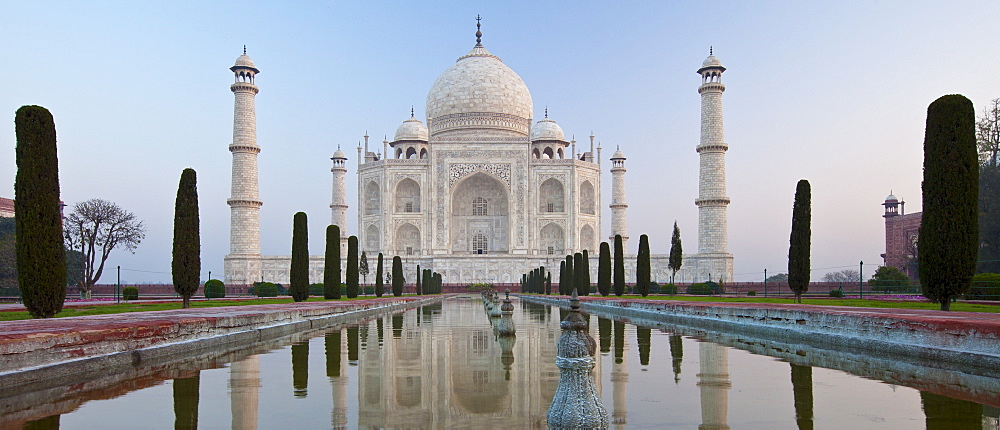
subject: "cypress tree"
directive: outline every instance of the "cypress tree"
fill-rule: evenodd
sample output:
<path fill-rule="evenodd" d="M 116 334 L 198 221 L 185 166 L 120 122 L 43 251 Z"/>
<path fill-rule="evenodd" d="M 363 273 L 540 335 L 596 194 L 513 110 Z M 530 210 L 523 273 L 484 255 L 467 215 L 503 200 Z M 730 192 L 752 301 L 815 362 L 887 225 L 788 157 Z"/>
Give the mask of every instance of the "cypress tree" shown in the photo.
<path fill-rule="evenodd" d="M 341 270 L 340 245 L 340 230 L 338 225 L 328 225 L 326 232 L 326 246 L 324 258 L 324 299 L 340 299 Z"/>
<path fill-rule="evenodd" d="M 565 284 L 561 285 L 560 293 L 563 295 L 570 295 L 574 286 L 575 279 L 574 270 L 574 256 L 571 254 L 566 256 L 566 275 Z"/>
<path fill-rule="evenodd" d="M 200 283 L 200 231 L 196 172 L 192 168 L 187 168 L 182 171 L 175 202 L 175 209 L 172 258 L 172 279 L 175 291 L 183 298 L 182 308 L 190 308 L 190 297 L 196 292 Z"/>
<path fill-rule="evenodd" d="M 551 295 L 551 272 L 547 272 L 546 277 L 544 294 L 547 295 Z"/>
<path fill-rule="evenodd" d="M 811 219 L 811 191 L 809 182 L 803 179 L 798 182 L 793 207 L 792 225 L 790 237 L 790 245 L 788 257 L 788 280 L 789 288 L 794 292 L 797 303 L 801 303 L 801 295 L 808 290 L 810 278 Z"/>
<path fill-rule="evenodd" d="M 418 264 L 416 268 L 416 294 L 419 295 L 423 295 L 421 272 L 420 265 Z"/>
<path fill-rule="evenodd" d="M 671 281 L 673 285 L 676 272 L 680 270 L 682 266 L 682 258 L 683 253 L 679 227 L 678 228 L 677 223 L 675 220 L 671 241 L 671 245 L 669 253 L 668 266 L 672 270 Z"/>
<path fill-rule="evenodd" d="M 573 263 L 574 270 L 573 271 L 573 286 L 577 291 L 578 295 L 582 295 L 585 290 L 585 281 L 584 274 L 586 267 L 583 261 L 583 254 L 578 252 L 574 254 Z M 572 295 L 572 290 L 568 293 Z"/>
<path fill-rule="evenodd" d="M 648 296 L 649 292 L 651 279 L 650 266 L 650 254 L 648 241 L 648 237 L 645 233 L 640 236 L 636 265 L 636 290 L 644 297 Z"/>
<path fill-rule="evenodd" d="M 599 250 L 598 290 L 602 296 L 607 296 L 610 294 L 611 280 L 611 262 L 610 247 L 607 242 L 601 242 Z"/>
<path fill-rule="evenodd" d="M 353 235 L 348 238 L 348 250 L 346 274 L 346 294 L 348 298 L 356 298 L 358 295 L 359 280 L 358 265 L 358 241 L 357 237 Z"/>
<path fill-rule="evenodd" d="M 589 257 L 588 250 L 582 250 L 582 258 L 583 268 L 582 273 L 583 281 L 582 290 L 578 292 L 581 295 L 589 295 L 591 288 L 591 279 L 589 267 Z"/>
<path fill-rule="evenodd" d="M 392 266 L 392 287 L 393 295 L 398 297 L 403 294 L 404 278 L 401 259 L 399 256 L 394 256 Z"/>
<path fill-rule="evenodd" d="M 370 273 L 369 268 L 367 255 L 365 250 L 361 250 L 361 254 L 359 258 L 359 275 L 361 278 L 362 282 L 360 286 L 360 294 L 367 294 L 365 288 L 367 284 L 367 275 Z"/>
<path fill-rule="evenodd" d="M 436 290 L 440 295 L 443 282 L 441 273 L 434 272 L 432 277 L 434 286 L 435 286 L 435 292 Z"/>
<path fill-rule="evenodd" d="M 308 269 L 309 261 L 308 244 L 307 215 L 303 212 L 297 212 L 293 218 L 292 249 L 290 267 L 290 279 L 289 292 L 295 302 L 300 302 L 308 299 L 309 294 Z"/>
<path fill-rule="evenodd" d="M 613 279 L 613 286 L 614 294 L 619 297 L 623 295 L 625 290 L 625 277 L 624 264 L 623 241 L 621 235 L 615 235 L 614 250 Z"/>
<path fill-rule="evenodd" d="M 563 259 L 560 263 L 559 276 L 558 274 L 557 293 L 561 294 L 565 281 L 566 263 Z"/>
<path fill-rule="evenodd" d="M 15 117 L 16 146 L 15 213 L 15 253 L 18 283 L 25 307 L 34 318 L 49 318 L 61 311 L 66 293 L 66 260 L 60 206 L 56 134 L 53 117 L 49 111 L 39 106 L 23 106 L 17 110 Z"/>
<path fill-rule="evenodd" d="M 377 257 L 377 263 L 375 285 L 374 290 L 376 297 L 382 297 L 384 294 L 384 280 L 383 282 L 384 275 L 383 258 L 383 254 L 380 252 Z"/>
<path fill-rule="evenodd" d="M 928 108 L 924 145 L 924 176 L 922 186 L 922 196 L 925 203 L 919 230 L 920 248 L 918 255 L 918 269 L 924 297 L 940 304 L 940 310 L 949 310 L 952 299 L 968 291 L 975 271 L 978 248 L 978 192 L 979 172 L 975 133 L 975 114 L 972 102 L 960 95 L 945 95 L 934 101 Z"/>
<path fill-rule="evenodd" d="M 177 378 L 173 380 L 172 384 L 174 415 L 175 413 L 175 429 L 196 429 L 198 420 L 200 375 L 200 371 L 195 371 L 194 376 L 185 378 Z"/>

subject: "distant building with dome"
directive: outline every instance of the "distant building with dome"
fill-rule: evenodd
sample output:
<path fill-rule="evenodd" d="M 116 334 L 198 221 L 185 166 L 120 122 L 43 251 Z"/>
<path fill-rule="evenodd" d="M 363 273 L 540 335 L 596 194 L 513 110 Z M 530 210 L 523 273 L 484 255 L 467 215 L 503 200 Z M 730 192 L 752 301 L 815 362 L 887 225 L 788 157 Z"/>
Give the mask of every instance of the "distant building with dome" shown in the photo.
<path fill-rule="evenodd" d="M 903 272 L 911 279 L 917 279 L 919 276 L 917 272 L 917 253 L 919 238 L 919 229 L 922 217 L 922 212 L 905 214 L 905 201 L 901 201 L 891 193 L 883 202 L 884 210 L 886 251 L 883 255 L 883 265 L 895 267 Z"/>
<path fill-rule="evenodd" d="M 378 153 L 370 145 L 368 135 L 357 149 L 357 231 L 347 231 L 347 156 L 339 147 L 332 157 L 331 223 L 342 227 L 342 254 L 346 256 L 347 235 L 357 235 L 360 247 L 371 259 L 381 252 L 388 258 L 402 256 L 408 280 L 413 281 L 417 265 L 442 273 L 445 283 L 519 283 L 521 274 L 541 265 L 558 277 L 559 263 L 569 254 L 589 250 L 592 278 L 596 283 L 601 226 L 602 151 L 591 134 L 587 147 L 578 148 L 545 109 L 542 119 L 535 121 L 532 95 L 521 77 L 483 46 L 477 22 L 476 45 L 442 73 L 432 85 L 426 99 L 426 124 L 412 111 Z M 257 178 L 253 97 L 257 92 L 253 77 L 259 72 L 244 52 L 232 68 L 237 80 L 231 87 L 236 96 L 233 153 L 233 179 L 231 252 L 225 259 L 225 282 L 238 284 L 264 280 L 287 283 L 290 256 L 260 256 Z M 699 253 L 686 256 L 676 282 L 732 280 L 732 255 L 727 252 L 727 242 L 724 152 L 729 148 L 722 139 L 721 74 L 725 69 L 712 54 L 699 71 L 702 76 L 702 139 L 698 147 L 702 171 L 699 180 Z M 618 149 L 609 160 L 612 182 L 610 244 L 617 233 L 626 240 L 625 254 L 636 254 L 627 232 L 624 153 Z M 666 255 L 653 255 L 653 280 L 664 284 L 671 278 Z M 311 257 L 310 282 L 322 282 L 323 256 Z M 635 258 L 627 258 L 627 280 L 634 283 Z"/>

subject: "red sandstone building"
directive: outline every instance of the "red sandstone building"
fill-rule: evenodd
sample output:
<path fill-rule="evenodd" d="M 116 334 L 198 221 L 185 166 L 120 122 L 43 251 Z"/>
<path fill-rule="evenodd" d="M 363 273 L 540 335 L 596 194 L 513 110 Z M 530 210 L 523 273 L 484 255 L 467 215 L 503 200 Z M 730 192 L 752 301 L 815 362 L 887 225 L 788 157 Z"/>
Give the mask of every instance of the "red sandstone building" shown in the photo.
<path fill-rule="evenodd" d="M 884 260 L 884 265 L 896 267 L 905 273 L 912 279 L 916 279 L 918 275 L 916 259 L 920 225 L 921 221 L 921 212 L 905 214 L 905 201 L 899 201 L 894 195 L 890 194 L 882 205 L 886 208 L 883 216 L 885 220 L 885 253 L 881 255 Z"/>
<path fill-rule="evenodd" d="M 0 197 L 0 217 L 14 217 L 14 200 L 6 198 Z"/>

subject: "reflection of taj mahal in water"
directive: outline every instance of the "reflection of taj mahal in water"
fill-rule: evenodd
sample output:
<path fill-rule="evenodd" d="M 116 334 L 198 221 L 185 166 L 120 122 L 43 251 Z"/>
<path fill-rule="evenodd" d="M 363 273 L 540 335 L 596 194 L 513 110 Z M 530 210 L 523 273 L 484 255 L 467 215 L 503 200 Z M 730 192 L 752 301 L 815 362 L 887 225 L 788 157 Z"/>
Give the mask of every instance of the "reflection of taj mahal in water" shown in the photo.
<path fill-rule="evenodd" d="M 383 141 L 380 153 L 369 147 L 368 136 L 358 149 L 357 232 L 347 232 L 347 155 L 338 148 L 333 156 L 332 224 L 341 226 L 343 256 L 346 252 L 346 237 L 353 234 L 370 257 L 379 253 L 402 256 L 408 274 L 418 265 L 442 273 L 446 283 L 490 282 L 513 283 L 530 267 L 556 268 L 565 255 L 586 250 L 596 260 L 600 242 L 620 234 L 625 240 L 626 254 L 634 254 L 638 241 L 629 241 L 626 218 L 625 154 L 619 149 L 610 157 L 611 187 L 611 237 L 602 239 L 602 149 L 591 134 L 587 148 L 570 139 L 545 110 L 542 120 L 534 121 L 535 109 L 529 89 L 521 77 L 483 46 L 478 30 L 475 46 L 442 73 L 432 85 L 426 99 L 426 122 L 412 115 L 399 126 L 392 141 Z M 287 283 L 290 256 L 261 256 L 259 213 L 262 202 L 258 190 L 255 104 L 257 67 L 244 52 L 231 69 L 237 78 L 231 89 L 235 95 L 234 137 L 232 145 L 231 249 L 225 260 L 226 283 L 249 283 L 262 278 Z M 725 156 L 728 146 L 723 139 L 721 74 L 727 69 L 711 54 L 697 72 L 702 76 L 701 143 L 695 146 L 700 158 L 699 194 L 695 202 L 699 210 L 698 253 L 685 256 L 677 281 L 732 280 L 733 262 L 727 243 Z M 666 254 L 652 256 L 653 280 L 664 283 L 670 278 Z M 310 268 L 310 282 L 322 282 L 323 258 L 315 255 Z M 629 281 L 634 280 L 634 259 L 626 259 Z M 590 265 L 595 280 L 598 263 Z"/>

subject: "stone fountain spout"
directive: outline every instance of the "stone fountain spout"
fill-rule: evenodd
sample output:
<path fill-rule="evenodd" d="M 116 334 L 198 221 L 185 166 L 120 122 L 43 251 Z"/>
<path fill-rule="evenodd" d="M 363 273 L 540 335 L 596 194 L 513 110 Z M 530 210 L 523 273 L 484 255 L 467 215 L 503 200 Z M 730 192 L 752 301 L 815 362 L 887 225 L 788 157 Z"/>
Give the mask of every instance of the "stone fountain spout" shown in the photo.
<path fill-rule="evenodd" d="M 589 333 L 587 320 L 580 314 L 577 292 L 574 288 L 571 302 L 571 311 L 560 324 L 562 332 L 558 342 L 556 364 L 560 371 L 560 379 L 547 415 L 549 429 L 605 429 L 609 427 L 609 416 L 597 392 L 591 373 L 595 363 L 596 343 Z"/>

